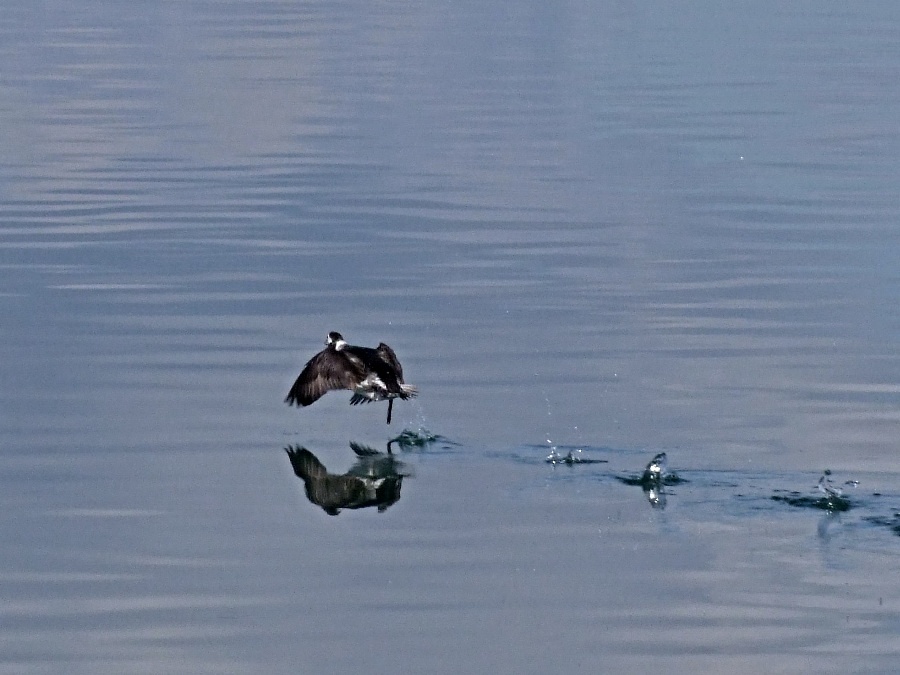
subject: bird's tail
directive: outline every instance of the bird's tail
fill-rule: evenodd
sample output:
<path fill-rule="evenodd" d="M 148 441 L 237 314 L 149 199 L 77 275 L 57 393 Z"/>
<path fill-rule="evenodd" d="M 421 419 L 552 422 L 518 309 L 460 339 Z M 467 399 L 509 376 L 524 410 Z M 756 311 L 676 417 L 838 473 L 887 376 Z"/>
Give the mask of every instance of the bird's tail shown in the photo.
<path fill-rule="evenodd" d="M 394 398 L 399 398 L 405 400 L 418 396 L 418 389 L 414 385 L 400 384 L 400 392 L 393 392 L 385 390 L 375 390 L 367 391 L 362 393 L 358 392 L 354 393 L 350 400 L 350 405 L 356 405 L 364 403 L 369 403 L 374 401 L 391 400 Z"/>

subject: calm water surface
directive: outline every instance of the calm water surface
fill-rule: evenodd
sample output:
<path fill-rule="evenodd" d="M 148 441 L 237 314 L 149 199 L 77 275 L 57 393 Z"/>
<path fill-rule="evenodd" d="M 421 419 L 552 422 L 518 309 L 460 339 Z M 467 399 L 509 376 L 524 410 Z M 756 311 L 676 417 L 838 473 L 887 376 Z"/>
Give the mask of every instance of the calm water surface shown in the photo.
<path fill-rule="evenodd" d="M 11 3 L 0 20 L 0 366 L 0 623 L 0 673 L 587 672 L 894 673 L 900 650 L 900 461 L 900 271 L 900 7 L 895 3 L 660 3 L 326 3 L 237 1 L 151 4 L 141 12 L 111 3 Z M 393 426 L 384 426 L 384 405 L 350 408 L 339 392 L 300 412 L 282 405 L 287 387 L 330 329 L 359 344 L 391 343 L 422 396 L 395 406 Z M 358 460 L 350 441 L 380 450 L 403 429 L 440 434 L 435 443 L 393 449 L 402 489 L 393 504 L 330 515 L 308 500 L 283 448 L 305 446 L 334 474 L 384 467 L 385 457 Z M 628 482 L 662 449 L 681 480 L 655 505 Z M 815 486 L 825 468 L 845 491 L 847 510 L 822 509 Z M 543 460 L 553 448 L 597 461 L 553 466 Z"/>

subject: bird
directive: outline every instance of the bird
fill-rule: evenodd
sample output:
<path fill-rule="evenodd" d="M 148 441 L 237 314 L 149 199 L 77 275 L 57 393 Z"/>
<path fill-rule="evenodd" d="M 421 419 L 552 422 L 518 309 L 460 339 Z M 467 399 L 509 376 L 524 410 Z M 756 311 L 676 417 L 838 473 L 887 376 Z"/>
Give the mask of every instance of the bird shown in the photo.
<path fill-rule="evenodd" d="M 338 515 L 341 509 L 354 509 L 377 507 L 378 512 L 382 512 L 399 500 L 403 477 L 407 474 L 400 473 L 401 463 L 368 447 L 350 443 L 358 458 L 357 463 L 345 474 L 332 474 L 312 452 L 299 445 L 287 446 L 285 450 L 296 476 L 304 482 L 306 494 L 310 502 L 319 506 L 329 515 Z"/>
<path fill-rule="evenodd" d="M 388 401 L 387 423 L 391 424 L 393 399 L 398 398 L 405 400 L 415 397 L 418 392 L 416 386 L 404 384 L 402 367 L 393 350 L 383 342 L 374 348 L 349 345 L 338 331 L 330 331 L 325 342 L 326 347 L 307 362 L 285 398 L 286 404 L 301 407 L 309 406 L 330 390 L 348 389 L 353 392 L 350 405 L 384 400 Z"/>

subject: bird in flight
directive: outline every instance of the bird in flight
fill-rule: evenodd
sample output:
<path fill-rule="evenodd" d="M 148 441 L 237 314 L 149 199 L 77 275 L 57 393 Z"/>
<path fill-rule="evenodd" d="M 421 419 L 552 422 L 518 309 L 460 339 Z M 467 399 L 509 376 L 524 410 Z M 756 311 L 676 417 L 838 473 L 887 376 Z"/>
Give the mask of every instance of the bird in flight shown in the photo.
<path fill-rule="evenodd" d="M 310 405 L 329 391 L 344 389 L 352 391 L 351 405 L 384 400 L 388 401 L 387 424 L 391 423 L 393 399 L 398 398 L 405 400 L 416 396 L 418 392 L 416 386 L 404 384 L 402 367 L 393 350 L 383 342 L 374 348 L 349 345 L 340 333 L 332 331 L 328 335 L 325 342 L 326 347 L 308 361 L 291 388 L 285 399 L 286 404 L 302 407 Z"/>

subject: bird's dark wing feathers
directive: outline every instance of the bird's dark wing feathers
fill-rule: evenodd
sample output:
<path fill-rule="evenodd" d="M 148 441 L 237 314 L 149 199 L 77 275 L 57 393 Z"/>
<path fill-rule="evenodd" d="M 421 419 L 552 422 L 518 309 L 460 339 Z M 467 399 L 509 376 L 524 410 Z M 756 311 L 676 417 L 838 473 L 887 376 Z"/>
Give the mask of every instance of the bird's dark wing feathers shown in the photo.
<path fill-rule="evenodd" d="M 400 386 L 402 382 L 402 369 L 398 369 L 400 364 L 390 347 L 381 343 L 378 348 L 374 348 L 351 346 L 345 348 L 342 353 L 347 355 L 347 359 L 357 359 L 363 376 L 369 371 L 373 371 L 384 384 L 387 391 L 396 394 L 401 394 L 402 390 Z"/>
<path fill-rule="evenodd" d="M 394 351 L 386 344 L 381 342 L 376 349 L 379 357 L 392 368 L 396 375 L 398 382 L 402 384 L 404 381 L 402 367 Z"/>
<path fill-rule="evenodd" d="M 323 350 L 311 359 L 306 365 L 291 388 L 285 400 L 289 404 L 307 407 L 329 391 L 339 389 L 353 389 L 360 379 L 360 371 L 361 365 L 356 358 L 347 358 L 331 350 Z"/>

